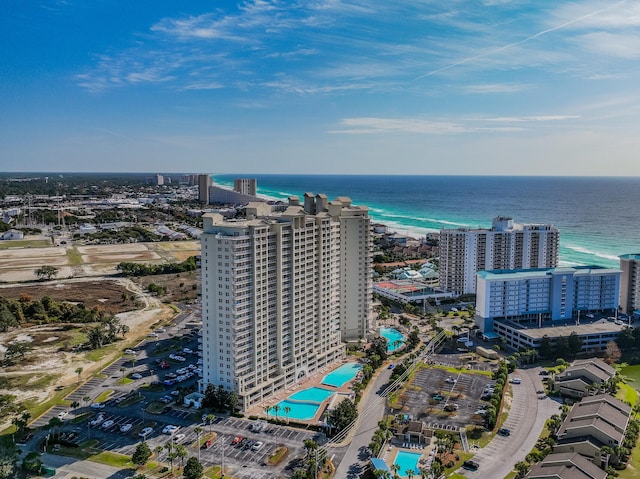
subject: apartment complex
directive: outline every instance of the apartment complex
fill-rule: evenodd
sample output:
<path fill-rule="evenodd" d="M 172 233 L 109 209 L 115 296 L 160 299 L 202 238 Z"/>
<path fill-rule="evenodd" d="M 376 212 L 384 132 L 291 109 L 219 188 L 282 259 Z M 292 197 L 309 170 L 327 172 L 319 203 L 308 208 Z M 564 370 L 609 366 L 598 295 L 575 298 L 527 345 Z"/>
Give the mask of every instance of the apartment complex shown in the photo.
<path fill-rule="evenodd" d="M 633 315 L 636 311 L 640 310 L 640 254 L 628 254 L 620 256 L 620 268 L 622 272 L 621 278 L 620 301 L 620 306 L 623 313 Z"/>
<path fill-rule="evenodd" d="M 521 269 L 538 268 L 550 268 L 558 265 L 559 232 L 555 226 L 544 224 L 518 224 L 508 217 L 497 217 L 493 219 L 491 229 L 473 229 L 467 228 L 447 229 L 443 228 L 440 232 L 440 268 L 439 273 L 440 289 L 458 294 L 474 294 L 476 290 L 476 272 L 484 270 Z"/>
<path fill-rule="evenodd" d="M 234 181 L 234 191 L 242 194 L 246 195 L 257 196 L 257 183 L 255 178 L 235 178 Z"/>
<path fill-rule="evenodd" d="M 345 351 L 342 341 L 366 336 L 371 308 L 371 226 L 367 208 L 352 205 L 350 199 L 342 197 L 330 202 L 324 196 L 305 193 L 303 205 L 297 197 L 292 197 L 284 211 L 275 212 L 267 203 L 249 203 L 244 220 L 227 221 L 219 214 L 205 214 L 202 241 L 203 369 L 202 390 L 209 383 L 237 392 L 242 408 L 246 409 L 325 366 L 343 358 Z"/>
<path fill-rule="evenodd" d="M 597 350 L 605 347 L 607 342 L 616 338 L 623 326 L 609 322 L 589 322 L 594 313 L 613 312 L 617 309 L 620 284 L 620 270 L 595 266 L 572 267 L 520 270 L 481 271 L 477 274 L 476 321 L 480 331 L 488 337 L 495 335 L 501 336 L 514 348 L 539 347 L 543 335 L 552 338 L 569 335 L 574 331 L 583 338 L 583 350 Z"/>
<path fill-rule="evenodd" d="M 203 204 L 209 204 L 209 189 L 212 185 L 212 180 L 209 174 L 199 174 L 198 177 L 198 201 Z"/>

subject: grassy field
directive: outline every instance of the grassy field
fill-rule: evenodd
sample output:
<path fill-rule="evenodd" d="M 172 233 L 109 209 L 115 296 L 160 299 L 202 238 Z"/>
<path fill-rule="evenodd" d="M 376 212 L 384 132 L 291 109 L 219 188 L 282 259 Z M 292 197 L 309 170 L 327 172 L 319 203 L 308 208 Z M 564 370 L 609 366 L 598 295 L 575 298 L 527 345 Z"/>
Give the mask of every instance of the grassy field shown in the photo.
<path fill-rule="evenodd" d="M 629 404 L 635 405 L 638 400 L 638 391 L 628 384 L 620 383 L 619 385 L 619 389 L 615 397 L 620 400 Z"/>
<path fill-rule="evenodd" d="M 0 249 L 21 248 L 38 248 L 52 246 L 51 241 L 49 240 L 7 240 L 3 241 L 0 241 Z"/>
<path fill-rule="evenodd" d="M 632 451 L 626 470 L 619 471 L 619 479 L 637 479 L 640 475 L 640 440 Z"/>
<path fill-rule="evenodd" d="M 620 374 L 626 377 L 631 383 L 631 385 L 637 389 L 640 389 L 640 364 L 636 365 L 625 366 L 619 370 Z"/>

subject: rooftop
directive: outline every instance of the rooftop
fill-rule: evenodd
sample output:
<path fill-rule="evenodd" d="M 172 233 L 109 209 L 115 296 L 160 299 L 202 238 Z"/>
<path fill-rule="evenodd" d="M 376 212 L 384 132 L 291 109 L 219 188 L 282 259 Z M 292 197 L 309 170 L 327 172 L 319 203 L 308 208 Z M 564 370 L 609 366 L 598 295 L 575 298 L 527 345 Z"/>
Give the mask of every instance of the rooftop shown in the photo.
<path fill-rule="evenodd" d="M 606 479 L 607 473 L 592 463 L 592 462 L 576 453 L 560 453 L 558 454 L 551 454 L 544 459 L 541 463 L 534 466 L 531 470 L 527 477 L 532 478 L 541 478 L 550 479 L 554 478 L 563 479 Z"/>
<path fill-rule="evenodd" d="M 490 280 L 510 280 L 540 278 L 544 278 L 552 274 L 574 274 L 576 275 L 598 273 L 620 273 L 620 270 L 616 268 L 610 268 L 594 265 L 586 266 L 561 267 L 553 268 L 537 268 L 525 269 L 499 270 L 479 271 L 477 274 L 479 278 Z"/>
<path fill-rule="evenodd" d="M 511 321 L 499 319 L 494 322 L 501 323 L 516 329 L 532 338 L 541 338 L 545 335 L 549 337 L 569 336 L 574 331 L 580 336 L 597 334 L 614 333 L 618 333 L 627 326 L 624 324 L 616 324 L 605 319 L 601 319 L 589 321 L 585 321 L 581 319 L 580 324 L 576 324 L 574 321 L 556 321 L 544 323 L 541 328 L 532 325 L 526 326 Z"/>

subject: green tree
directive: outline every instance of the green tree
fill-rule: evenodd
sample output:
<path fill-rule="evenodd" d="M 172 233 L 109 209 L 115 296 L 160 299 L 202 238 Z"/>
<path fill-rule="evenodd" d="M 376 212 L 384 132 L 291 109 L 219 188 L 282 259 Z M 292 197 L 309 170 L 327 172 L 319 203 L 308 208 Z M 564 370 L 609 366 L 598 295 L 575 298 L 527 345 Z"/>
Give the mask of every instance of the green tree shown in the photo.
<path fill-rule="evenodd" d="M 547 335 L 544 335 L 541 340 L 539 351 L 540 356 L 547 359 L 551 357 L 552 355 L 552 347 L 550 339 Z"/>
<path fill-rule="evenodd" d="M 0 478 L 13 478 L 15 473 L 16 465 L 20 452 L 11 441 L 1 440 L 0 443 Z"/>
<path fill-rule="evenodd" d="M 83 368 L 81 367 L 79 367 L 75 369 L 75 372 L 78 376 L 78 384 L 80 383 L 81 375 L 82 371 L 83 373 Z"/>
<path fill-rule="evenodd" d="M 139 466 L 145 465 L 152 455 L 152 452 L 147 443 L 144 441 L 137 446 L 130 460 L 135 464 Z"/>
<path fill-rule="evenodd" d="M 200 479 L 204 471 L 202 464 L 194 457 L 190 457 L 187 461 L 183 471 L 183 477 L 186 479 Z"/>
<path fill-rule="evenodd" d="M 50 265 L 44 265 L 34 271 L 35 275 L 41 280 L 49 280 L 53 277 L 57 276 L 58 272 L 58 268 Z"/>
<path fill-rule="evenodd" d="M 515 469 L 517 473 L 516 479 L 521 479 L 525 477 L 529 470 L 529 466 L 528 462 L 520 461 L 515 464 Z"/>
<path fill-rule="evenodd" d="M 4 355 L 4 359 L 7 364 L 13 364 L 24 359 L 26 355 L 34 348 L 29 341 L 13 341 L 7 345 Z"/>
<path fill-rule="evenodd" d="M 581 337 L 574 331 L 573 331 L 567 339 L 568 350 L 570 355 L 574 356 L 578 354 L 582 350 L 583 341 Z"/>
<path fill-rule="evenodd" d="M 328 421 L 335 429 L 338 432 L 342 431 L 354 421 L 355 421 L 358 415 L 355 403 L 348 399 L 343 399 L 334 410 L 329 413 Z"/>

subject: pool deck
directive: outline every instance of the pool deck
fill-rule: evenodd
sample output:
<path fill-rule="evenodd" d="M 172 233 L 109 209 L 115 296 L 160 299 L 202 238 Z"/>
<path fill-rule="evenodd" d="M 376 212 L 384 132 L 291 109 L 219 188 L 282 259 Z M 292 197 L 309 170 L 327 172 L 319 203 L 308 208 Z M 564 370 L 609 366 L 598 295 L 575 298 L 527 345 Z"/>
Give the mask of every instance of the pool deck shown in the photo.
<path fill-rule="evenodd" d="M 418 469 L 426 468 L 430 467 L 432 461 L 435 456 L 436 448 L 435 443 L 433 440 L 428 444 L 419 445 L 415 443 L 404 443 L 396 444 L 397 440 L 387 446 L 385 450 L 380 452 L 379 458 L 384 460 L 391 471 L 391 465 L 393 465 L 399 452 L 404 451 L 412 453 L 422 453 L 417 465 Z M 399 471 L 400 477 L 404 477 L 404 471 Z"/>
<path fill-rule="evenodd" d="M 352 385 L 355 378 L 349 381 L 339 388 L 327 385 L 322 383 L 323 378 L 331 372 L 348 363 L 355 363 L 359 361 L 351 359 L 338 362 L 320 369 L 309 376 L 299 381 L 294 385 L 270 397 L 263 402 L 252 407 L 247 412 L 247 414 L 266 418 L 274 418 L 273 414 L 265 415 L 264 408 L 268 406 L 271 407 L 285 399 L 297 391 L 314 387 L 318 387 L 345 395 L 353 393 Z M 311 419 L 307 420 L 303 420 L 291 418 L 294 422 L 308 424 L 317 424 L 325 410 L 331 398 L 322 402 L 321 406 L 315 416 Z M 286 420 L 285 414 L 280 411 L 278 415 L 278 419 Z"/>

